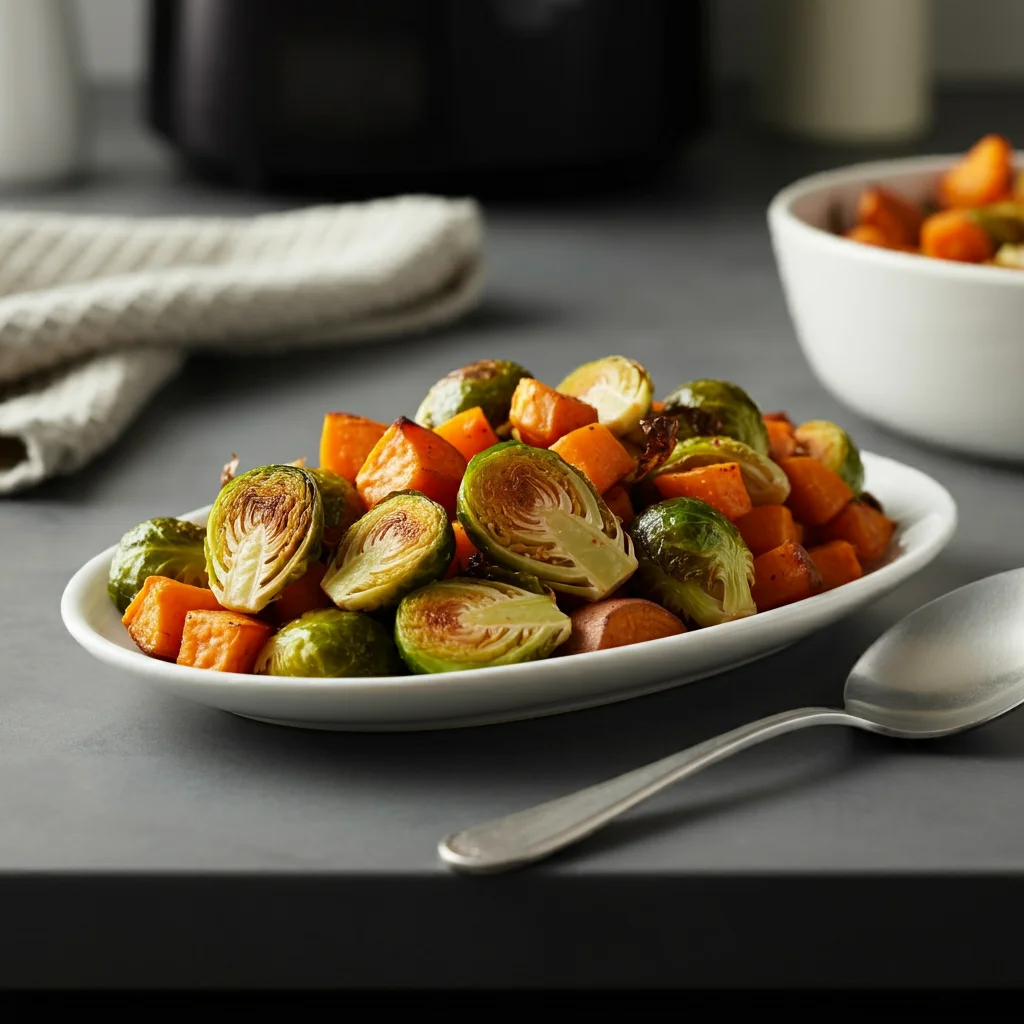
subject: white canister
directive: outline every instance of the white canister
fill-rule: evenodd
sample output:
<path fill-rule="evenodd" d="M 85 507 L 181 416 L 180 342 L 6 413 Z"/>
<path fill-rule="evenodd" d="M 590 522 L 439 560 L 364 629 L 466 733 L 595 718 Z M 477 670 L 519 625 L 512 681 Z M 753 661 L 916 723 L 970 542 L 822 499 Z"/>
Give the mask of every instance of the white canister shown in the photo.
<path fill-rule="evenodd" d="M 819 140 L 858 143 L 905 141 L 919 136 L 928 126 L 931 114 L 932 18 L 931 0 L 766 0 L 758 5 L 761 22 L 756 44 L 759 57 L 758 97 L 761 116 L 769 125 L 788 133 Z"/>
<path fill-rule="evenodd" d="M 0 185 L 33 185 L 69 178 L 81 170 L 84 162 L 85 132 L 80 51 L 76 24 L 70 0 L 0 0 Z"/>

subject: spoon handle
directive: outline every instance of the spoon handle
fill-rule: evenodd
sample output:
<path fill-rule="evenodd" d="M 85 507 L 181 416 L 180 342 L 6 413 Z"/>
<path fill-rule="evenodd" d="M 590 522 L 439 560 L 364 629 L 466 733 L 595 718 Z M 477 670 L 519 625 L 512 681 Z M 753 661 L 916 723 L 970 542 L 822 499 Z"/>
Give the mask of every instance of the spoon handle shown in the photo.
<path fill-rule="evenodd" d="M 861 720 L 842 711 L 828 708 L 804 708 L 776 714 L 743 726 L 645 766 L 555 800 L 452 834 L 439 842 L 439 856 L 452 868 L 469 873 L 497 873 L 537 861 L 583 838 L 652 795 L 718 761 L 772 737 L 814 725 L 839 724 L 857 726 Z"/>

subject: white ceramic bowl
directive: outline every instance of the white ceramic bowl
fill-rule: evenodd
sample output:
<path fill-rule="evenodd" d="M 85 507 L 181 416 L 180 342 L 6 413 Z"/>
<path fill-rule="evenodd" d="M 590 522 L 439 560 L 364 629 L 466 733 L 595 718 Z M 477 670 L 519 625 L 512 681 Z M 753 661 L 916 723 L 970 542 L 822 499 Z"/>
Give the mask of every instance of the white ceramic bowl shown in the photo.
<path fill-rule="evenodd" d="M 69 581 L 60 604 L 63 619 L 72 636 L 93 656 L 136 685 L 151 686 L 176 696 L 252 718 L 304 728 L 387 731 L 447 728 L 529 718 L 612 702 L 700 679 L 772 653 L 873 602 L 930 562 L 952 537 L 956 522 L 956 507 L 946 489 L 925 474 L 894 461 L 865 452 L 866 485 L 899 524 L 886 562 L 864 577 L 827 593 L 738 621 L 638 645 L 524 664 L 440 674 L 373 678 L 321 679 L 230 674 L 178 665 L 144 656 L 132 643 L 106 591 L 113 546 L 91 558 Z M 206 522 L 207 508 L 181 516 L 199 524 Z"/>
<path fill-rule="evenodd" d="M 1024 459 L 1024 272 L 989 266 L 963 264 L 881 249 L 842 238 L 829 230 L 837 217 L 844 226 L 850 226 L 861 189 L 879 183 L 920 202 L 934 196 L 938 176 L 957 156 L 915 158 L 863 164 L 810 176 L 783 189 L 769 205 L 768 221 L 785 295 L 802 349 L 818 379 L 839 401 L 885 427 L 950 449 L 1004 459 Z"/>

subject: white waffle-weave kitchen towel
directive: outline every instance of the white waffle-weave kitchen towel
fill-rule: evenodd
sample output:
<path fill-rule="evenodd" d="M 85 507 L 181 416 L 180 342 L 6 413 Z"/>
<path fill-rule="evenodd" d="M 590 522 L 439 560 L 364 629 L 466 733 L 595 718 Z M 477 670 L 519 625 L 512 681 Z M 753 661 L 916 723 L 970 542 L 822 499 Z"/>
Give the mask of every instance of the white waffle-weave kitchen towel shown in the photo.
<path fill-rule="evenodd" d="M 369 202 L 319 207 L 247 218 L 118 218 L 29 213 L 0 213 L 0 495 L 79 468 L 115 440 L 156 391 L 180 368 L 189 349 L 237 348 L 246 352 L 358 341 L 425 329 L 451 321 L 475 303 L 483 286 L 482 220 L 475 202 L 427 196 L 406 196 Z"/>

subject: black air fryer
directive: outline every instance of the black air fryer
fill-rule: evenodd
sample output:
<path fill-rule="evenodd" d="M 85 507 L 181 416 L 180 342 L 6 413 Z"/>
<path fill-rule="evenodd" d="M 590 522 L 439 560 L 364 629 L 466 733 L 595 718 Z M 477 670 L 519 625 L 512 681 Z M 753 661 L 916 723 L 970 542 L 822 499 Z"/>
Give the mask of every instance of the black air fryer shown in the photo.
<path fill-rule="evenodd" d="M 705 112 L 706 8 L 699 0 L 151 0 L 148 100 L 151 124 L 196 166 L 250 187 L 311 189 L 340 196 L 371 191 L 433 189 L 521 194 L 565 186 L 575 189 L 648 174 L 663 166 L 700 127 Z"/>

